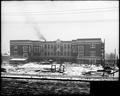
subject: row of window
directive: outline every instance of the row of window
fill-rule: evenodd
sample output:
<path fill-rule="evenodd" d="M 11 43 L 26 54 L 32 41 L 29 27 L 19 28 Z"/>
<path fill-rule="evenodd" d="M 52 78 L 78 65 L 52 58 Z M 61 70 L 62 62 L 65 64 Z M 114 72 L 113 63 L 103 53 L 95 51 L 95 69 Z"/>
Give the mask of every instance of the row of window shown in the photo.
<path fill-rule="evenodd" d="M 23 46 L 23 52 L 28 52 L 28 46 Z"/>
<path fill-rule="evenodd" d="M 92 56 L 96 56 L 96 51 L 90 51 L 89 55 Z M 84 56 L 84 51 L 80 51 L 82 52 L 79 52 L 78 56 L 81 57 L 79 56 Z"/>
<path fill-rule="evenodd" d="M 45 47 L 41 46 L 36 46 L 36 47 L 40 48 L 51 49 L 55 48 L 53 49 L 58 48 L 64 49 L 62 48 L 67 49 L 65 48 L 69 49 L 72 47 L 67 46 L 69 47 L 63 46 L 58 46 L 60 45 L 56 46 L 51 46 L 53 45 L 49 46 L 43 46 Z"/>
<path fill-rule="evenodd" d="M 67 56 L 71 56 L 71 52 L 45 52 L 43 53 L 34 53 L 34 55 L 39 55 L 43 56 L 41 55 L 50 56 L 54 56 L 52 55 L 57 56 L 62 56 L 60 55 Z"/>
<path fill-rule="evenodd" d="M 47 48 L 60 47 L 70 48 L 72 46 L 69 44 L 65 44 L 61 45 L 45 45 L 35 46 L 38 47 L 42 47 Z"/>
<path fill-rule="evenodd" d="M 41 48 L 45 47 L 43 48 L 49 48 L 47 49 L 52 48 L 50 49 L 58 47 L 65 48 L 71 48 L 71 45 L 67 44 L 66 46 L 65 43 L 62 47 L 62 45 L 55 46 L 57 45 L 46 45 L 42 46 L 44 45 L 38 46 L 36 47 L 43 47 Z M 90 48 L 95 48 L 97 46 L 95 44 L 91 44 Z M 29 50 L 28 49 L 28 46 L 24 46 L 23 49 L 25 51 Z M 14 45 L 14 49 L 17 49 L 19 47 L 16 45 Z M 81 50 L 84 49 L 84 46 L 79 46 Z M 75 48 L 77 47 L 72 47 Z"/>
<path fill-rule="evenodd" d="M 91 44 L 90 48 L 95 48 L 97 46 L 95 44 Z"/>
<path fill-rule="evenodd" d="M 41 55 L 39 54 L 43 55 L 48 56 L 54 55 L 59 56 L 63 55 L 66 56 L 71 56 L 71 52 L 69 51 L 67 52 L 46 52 L 43 54 L 39 53 L 41 54 L 37 53 L 37 55 Z M 96 56 L 96 52 L 94 51 L 90 51 L 90 56 Z M 84 52 L 80 52 L 78 55 L 80 58 L 80 56 L 84 56 Z M 18 54 L 17 50 L 16 52 L 15 50 L 13 54 L 15 55 L 13 56 L 15 56 L 19 55 Z"/>
<path fill-rule="evenodd" d="M 28 52 L 28 50 L 31 49 L 27 46 L 23 46 L 23 52 Z M 40 47 L 35 47 L 34 50 L 34 52 L 40 52 L 38 51 L 42 48 Z M 79 46 L 79 51 L 80 51 L 84 50 L 84 46 Z M 57 48 L 59 48 L 60 47 L 61 51 L 63 50 L 63 46 L 58 46 Z M 95 45 L 93 44 L 92 43 L 91 48 L 95 48 Z M 76 47 L 71 48 L 74 50 L 72 51 L 77 51 L 76 48 Z M 51 50 L 52 48 L 56 49 L 56 47 L 55 45 L 54 48 L 51 44 Z M 17 49 L 17 46 L 13 47 L 16 49 Z M 69 50 L 70 46 L 69 48 L 70 44 L 68 47 Z M 65 49 L 67 47 L 65 46 L 64 46 Z M 49 46 L 48 44 L 48 48 L 49 50 Z M 46 46 L 45 49 L 47 48 Z"/>
<path fill-rule="evenodd" d="M 45 52 L 46 50 L 45 49 L 38 47 L 34 47 L 34 51 L 33 49 L 34 53 L 38 53 L 39 51 L 39 53 L 44 50 Z M 49 51 L 53 51 L 58 52 L 58 51 L 61 52 L 65 51 L 63 48 L 55 48 Z M 66 49 L 66 51 L 71 51 L 70 49 Z M 26 50 L 27 50 L 27 49 L 26 48 Z M 24 50 L 24 52 L 25 52 L 25 51 Z"/>
<path fill-rule="evenodd" d="M 18 56 L 18 52 L 16 51 L 14 51 L 13 54 L 14 56 Z"/>
<path fill-rule="evenodd" d="M 23 52 L 28 52 L 29 48 L 28 46 L 23 46 Z M 34 52 L 40 52 L 38 51 L 42 48 L 38 47 L 34 47 Z M 79 51 L 84 51 L 84 47 L 82 45 L 80 48 L 79 46 Z M 64 51 L 60 49 L 62 49 L 63 48 L 56 48 L 56 50 L 59 49 L 61 50 L 59 51 Z M 95 51 L 89 51 L 94 54 Z M 77 50 L 76 49 L 76 51 L 77 51 Z"/>
<path fill-rule="evenodd" d="M 59 47 L 70 48 L 72 46 L 69 44 L 65 44 L 61 45 L 60 44 L 56 45 L 44 45 L 44 48 L 48 48 Z"/>
<path fill-rule="evenodd" d="M 96 56 L 96 51 L 90 51 L 90 56 Z"/>

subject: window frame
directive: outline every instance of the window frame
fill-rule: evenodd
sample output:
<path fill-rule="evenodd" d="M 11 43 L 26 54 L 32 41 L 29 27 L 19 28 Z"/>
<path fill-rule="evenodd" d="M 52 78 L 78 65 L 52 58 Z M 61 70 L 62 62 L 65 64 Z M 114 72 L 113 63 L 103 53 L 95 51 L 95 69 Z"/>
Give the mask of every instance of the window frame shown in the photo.
<path fill-rule="evenodd" d="M 96 44 L 91 44 L 90 48 L 96 48 Z"/>
<path fill-rule="evenodd" d="M 28 46 L 23 46 L 23 52 L 28 52 L 29 50 L 28 51 Z"/>

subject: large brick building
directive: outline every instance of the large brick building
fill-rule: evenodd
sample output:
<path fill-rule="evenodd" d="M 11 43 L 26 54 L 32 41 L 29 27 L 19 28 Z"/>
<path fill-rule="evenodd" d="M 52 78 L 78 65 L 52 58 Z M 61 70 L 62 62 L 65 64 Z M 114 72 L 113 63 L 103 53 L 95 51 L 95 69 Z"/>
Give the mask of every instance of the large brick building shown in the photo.
<path fill-rule="evenodd" d="M 68 62 L 76 62 L 82 64 L 93 64 L 99 63 L 99 65 L 104 58 L 104 44 L 100 38 L 91 38 L 89 39 L 80 39 L 69 41 L 62 41 L 58 39 L 59 40 L 53 41 L 40 41 L 22 40 L 11 40 L 10 43 L 10 54 L 11 58 L 27 58 L 31 61 L 36 61 L 47 60 L 51 59 L 55 61 Z"/>

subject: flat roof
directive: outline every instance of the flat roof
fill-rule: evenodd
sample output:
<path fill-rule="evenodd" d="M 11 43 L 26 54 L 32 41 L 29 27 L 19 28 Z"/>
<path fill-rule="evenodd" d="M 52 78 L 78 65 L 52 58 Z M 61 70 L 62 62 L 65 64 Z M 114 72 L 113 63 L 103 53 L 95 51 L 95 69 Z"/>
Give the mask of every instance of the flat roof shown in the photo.
<path fill-rule="evenodd" d="M 82 38 L 78 39 L 70 40 L 64 41 L 60 40 L 60 42 L 67 43 L 75 41 L 83 41 L 81 42 L 86 41 L 90 41 L 94 40 L 101 41 L 101 38 Z M 10 40 L 10 42 L 30 42 L 43 43 L 52 43 L 57 42 L 57 40 L 53 41 L 47 41 L 33 40 Z"/>
<path fill-rule="evenodd" d="M 76 39 L 79 40 L 101 40 L 101 38 L 79 38 L 81 39 Z"/>
<path fill-rule="evenodd" d="M 22 42 L 27 42 L 25 41 L 29 42 L 27 41 L 33 41 L 31 40 L 10 40 L 10 42 L 17 42 L 15 41 Z"/>
<path fill-rule="evenodd" d="M 26 58 L 13 58 L 9 60 L 13 61 L 24 61 L 28 59 Z"/>

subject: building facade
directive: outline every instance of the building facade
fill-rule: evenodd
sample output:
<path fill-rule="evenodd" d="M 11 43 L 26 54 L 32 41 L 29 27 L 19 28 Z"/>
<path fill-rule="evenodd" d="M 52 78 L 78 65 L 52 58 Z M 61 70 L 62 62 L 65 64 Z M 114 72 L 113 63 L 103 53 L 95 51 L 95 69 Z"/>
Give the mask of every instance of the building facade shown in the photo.
<path fill-rule="evenodd" d="M 69 41 L 62 41 L 58 39 L 59 40 L 53 41 L 40 41 L 22 40 L 11 40 L 10 43 L 10 54 L 11 58 L 27 58 L 31 61 L 39 61 L 52 59 L 53 61 L 70 62 L 76 62 L 82 64 L 98 64 L 102 63 L 102 62 L 104 58 L 104 44 L 100 38 L 91 38 L 89 39 L 80 39 Z"/>

